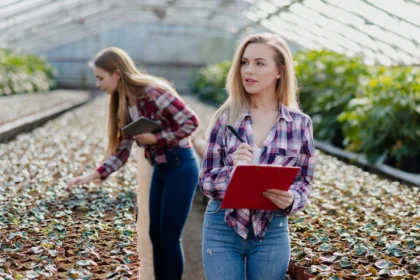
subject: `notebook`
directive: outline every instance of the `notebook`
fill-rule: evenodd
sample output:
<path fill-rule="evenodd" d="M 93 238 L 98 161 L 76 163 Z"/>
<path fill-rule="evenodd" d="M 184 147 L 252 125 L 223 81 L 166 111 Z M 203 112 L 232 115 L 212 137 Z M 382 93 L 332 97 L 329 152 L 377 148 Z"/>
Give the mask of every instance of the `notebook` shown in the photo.
<path fill-rule="evenodd" d="M 266 197 L 262 193 L 269 189 L 277 189 L 286 191 L 290 188 L 300 169 L 299 167 L 290 167 L 274 165 L 241 165 L 236 167 L 221 204 L 221 208 L 271 210 L 276 210 L 280 209 Z"/>

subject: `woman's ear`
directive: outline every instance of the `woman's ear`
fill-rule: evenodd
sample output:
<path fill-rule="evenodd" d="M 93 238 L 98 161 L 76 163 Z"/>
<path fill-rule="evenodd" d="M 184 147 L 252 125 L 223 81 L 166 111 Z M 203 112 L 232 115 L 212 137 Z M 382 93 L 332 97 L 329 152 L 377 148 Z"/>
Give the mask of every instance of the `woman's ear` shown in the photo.
<path fill-rule="evenodd" d="M 116 69 L 113 73 L 112 75 L 114 76 L 115 74 L 115 77 L 119 80 L 120 80 L 121 74 L 120 70 L 118 69 Z"/>
<path fill-rule="evenodd" d="M 286 66 L 282 65 L 280 70 L 279 68 L 276 76 L 277 79 L 281 78 L 282 73 L 286 72 L 285 71 L 285 67 Z"/>

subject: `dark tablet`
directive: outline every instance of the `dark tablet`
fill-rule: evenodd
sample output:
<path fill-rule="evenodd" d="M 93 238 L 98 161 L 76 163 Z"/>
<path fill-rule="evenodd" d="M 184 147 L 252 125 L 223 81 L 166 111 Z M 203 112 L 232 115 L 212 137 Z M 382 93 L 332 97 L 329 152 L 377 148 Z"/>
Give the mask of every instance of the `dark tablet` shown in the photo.
<path fill-rule="evenodd" d="M 149 119 L 144 117 L 140 117 L 140 118 L 133 122 L 123 127 L 122 130 L 125 134 L 134 135 L 145 133 L 155 133 L 160 131 L 161 130 L 161 126 L 155 122 Z"/>

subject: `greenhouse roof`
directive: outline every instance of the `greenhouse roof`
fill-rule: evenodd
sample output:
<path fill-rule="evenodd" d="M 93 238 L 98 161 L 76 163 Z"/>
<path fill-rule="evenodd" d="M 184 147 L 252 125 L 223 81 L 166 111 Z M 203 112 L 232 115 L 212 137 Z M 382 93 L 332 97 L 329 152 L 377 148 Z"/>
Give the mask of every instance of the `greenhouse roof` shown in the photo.
<path fill-rule="evenodd" d="M 317 49 L 326 48 L 350 55 L 363 55 L 370 63 L 391 64 L 420 64 L 420 0 L 265 0 L 84 0 L 1 0 L 0 5 L 0 47 L 4 47 L 29 51 L 45 50 L 108 30 L 135 23 L 156 23 L 172 25 L 213 27 L 228 31 L 232 35 L 242 35 L 252 31 L 254 27 L 261 26 L 280 35 L 306 49 Z"/>

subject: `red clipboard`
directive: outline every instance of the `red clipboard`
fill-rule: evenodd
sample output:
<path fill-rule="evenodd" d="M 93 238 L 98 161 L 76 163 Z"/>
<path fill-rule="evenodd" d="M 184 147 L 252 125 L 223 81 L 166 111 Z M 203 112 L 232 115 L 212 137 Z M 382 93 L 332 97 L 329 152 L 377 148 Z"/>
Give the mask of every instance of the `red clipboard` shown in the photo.
<path fill-rule="evenodd" d="M 241 165 L 236 167 L 221 204 L 221 208 L 244 209 L 273 210 L 278 210 L 279 208 L 261 193 L 269 189 L 277 189 L 287 191 L 290 187 L 297 175 L 301 167 L 290 167 L 271 165 Z"/>

